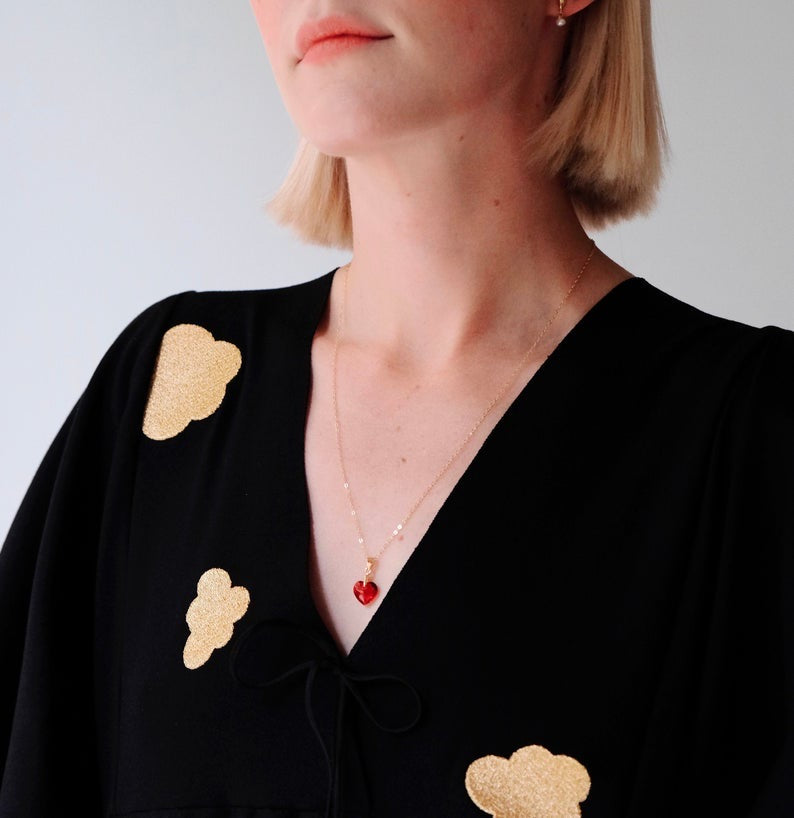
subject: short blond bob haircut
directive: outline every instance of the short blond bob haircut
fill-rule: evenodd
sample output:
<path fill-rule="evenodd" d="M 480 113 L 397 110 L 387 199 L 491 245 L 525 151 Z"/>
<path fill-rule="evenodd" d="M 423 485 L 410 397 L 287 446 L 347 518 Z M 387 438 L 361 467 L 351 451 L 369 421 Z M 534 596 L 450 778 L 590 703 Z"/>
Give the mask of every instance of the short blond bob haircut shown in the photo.
<path fill-rule="evenodd" d="M 648 213 L 654 207 L 669 149 L 668 139 L 660 101 L 653 53 L 650 0 L 597 0 L 568 21 L 571 28 L 561 61 L 557 91 L 548 118 L 526 139 L 526 165 L 544 169 L 552 176 L 559 174 L 583 227 L 598 230 L 616 222 Z M 351 249 L 353 232 L 345 159 L 324 154 L 302 138 L 286 178 L 266 207 L 272 217 L 309 243 Z"/>

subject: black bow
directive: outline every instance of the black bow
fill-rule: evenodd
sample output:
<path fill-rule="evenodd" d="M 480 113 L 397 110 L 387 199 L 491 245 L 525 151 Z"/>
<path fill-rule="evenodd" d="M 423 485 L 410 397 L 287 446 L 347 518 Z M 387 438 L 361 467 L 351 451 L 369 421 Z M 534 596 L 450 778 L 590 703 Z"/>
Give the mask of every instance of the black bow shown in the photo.
<path fill-rule="evenodd" d="M 230 670 L 235 680 L 244 687 L 266 689 L 305 673 L 304 704 L 307 719 L 320 745 L 327 767 L 329 780 L 325 814 L 326 818 L 341 816 L 341 757 L 345 728 L 345 705 L 348 694 L 371 722 L 380 730 L 390 733 L 406 732 L 415 726 L 421 716 L 421 700 L 417 690 L 408 682 L 396 676 L 387 674 L 363 674 L 352 672 L 334 646 L 314 633 L 285 620 L 267 619 L 255 623 L 242 634 L 230 657 Z M 313 705 L 313 694 L 316 681 L 320 673 L 330 673 L 338 682 L 333 752 L 329 749 L 316 718 Z M 375 683 L 380 685 L 384 695 L 380 698 L 368 702 L 362 688 Z M 398 710 L 398 715 L 388 724 L 376 710 L 384 707 L 390 711 Z M 404 695 L 406 691 L 411 695 L 408 701 Z"/>

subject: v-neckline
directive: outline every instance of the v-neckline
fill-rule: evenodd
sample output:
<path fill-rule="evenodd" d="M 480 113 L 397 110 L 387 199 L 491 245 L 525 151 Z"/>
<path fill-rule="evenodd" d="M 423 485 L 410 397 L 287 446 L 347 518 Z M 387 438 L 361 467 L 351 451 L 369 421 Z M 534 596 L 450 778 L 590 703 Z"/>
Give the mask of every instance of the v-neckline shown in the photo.
<path fill-rule="evenodd" d="M 340 647 L 322 616 L 312 593 L 310 572 L 312 540 L 311 533 L 312 528 L 305 454 L 306 427 L 312 384 L 312 346 L 317 329 L 326 314 L 334 275 L 342 267 L 336 267 L 314 282 L 320 287 L 316 310 L 311 312 L 312 317 L 300 339 L 305 347 L 300 351 L 303 364 L 308 370 L 301 414 L 302 428 L 300 460 L 303 478 L 302 515 L 305 535 L 304 568 L 305 593 L 310 611 L 310 616 L 317 629 L 345 663 L 355 663 L 381 622 L 398 602 L 393 599 L 396 590 L 398 596 L 424 551 L 426 542 L 434 537 L 438 520 L 461 492 L 491 448 L 498 442 L 502 429 L 510 423 L 510 419 L 532 395 L 542 388 L 547 380 L 580 348 L 588 333 L 598 326 L 599 321 L 606 317 L 609 309 L 620 296 L 637 288 L 651 286 L 642 276 L 634 276 L 621 280 L 591 305 L 556 345 L 512 400 L 483 441 L 440 505 L 427 528 L 403 564 L 369 620 L 347 653 Z"/>

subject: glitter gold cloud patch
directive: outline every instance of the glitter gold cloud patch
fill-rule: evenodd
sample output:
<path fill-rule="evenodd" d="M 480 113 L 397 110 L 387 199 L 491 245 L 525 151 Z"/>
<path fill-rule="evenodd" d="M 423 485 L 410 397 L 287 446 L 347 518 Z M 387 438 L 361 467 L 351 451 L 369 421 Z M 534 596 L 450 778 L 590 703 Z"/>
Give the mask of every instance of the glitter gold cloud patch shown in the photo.
<path fill-rule="evenodd" d="M 242 357 L 238 347 L 226 341 L 216 341 L 211 333 L 203 327 L 192 324 L 179 324 L 168 330 L 163 337 L 155 368 L 143 421 L 143 433 L 152 440 L 163 440 L 174 437 L 184 430 L 191 421 L 205 419 L 216 411 L 224 399 L 227 385 L 240 369 Z"/>
<path fill-rule="evenodd" d="M 518 749 L 509 759 L 491 755 L 475 760 L 468 768 L 465 779 L 466 788 L 472 800 L 479 808 L 497 818 L 579 818 L 581 814 L 580 803 L 586 799 L 590 789 L 590 779 L 586 769 L 576 759 L 563 755 L 555 755 L 540 745 L 532 745 Z"/>
<path fill-rule="evenodd" d="M 197 595 L 191 602 L 186 614 L 186 619 L 190 632 L 183 650 L 183 662 L 188 669 L 194 669 L 204 664 L 210 657 L 213 651 L 226 645 L 232 637 L 234 623 L 244 615 L 248 608 L 250 597 L 248 590 L 242 586 L 232 586 L 229 574 L 221 568 L 211 568 L 202 574 L 197 584 Z"/>

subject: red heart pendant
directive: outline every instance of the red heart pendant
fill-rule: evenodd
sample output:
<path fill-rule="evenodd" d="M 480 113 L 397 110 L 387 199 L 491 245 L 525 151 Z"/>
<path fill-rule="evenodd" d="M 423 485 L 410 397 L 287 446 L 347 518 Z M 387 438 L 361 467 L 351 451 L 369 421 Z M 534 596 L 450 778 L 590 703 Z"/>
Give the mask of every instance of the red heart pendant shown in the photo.
<path fill-rule="evenodd" d="M 378 587 L 374 582 L 368 581 L 370 582 L 357 581 L 353 587 L 353 591 L 356 598 L 362 605 L 366 605 L 374 600 L 378 593 Z"/>

